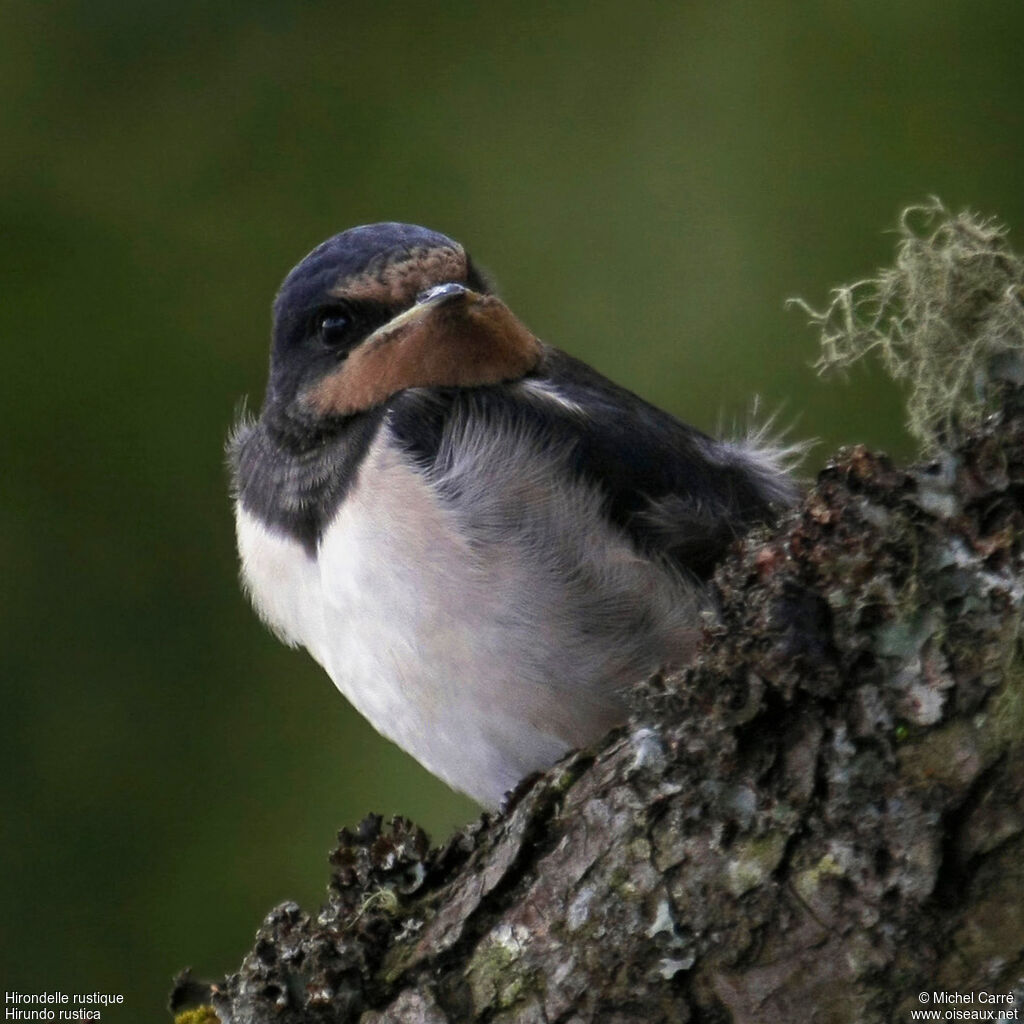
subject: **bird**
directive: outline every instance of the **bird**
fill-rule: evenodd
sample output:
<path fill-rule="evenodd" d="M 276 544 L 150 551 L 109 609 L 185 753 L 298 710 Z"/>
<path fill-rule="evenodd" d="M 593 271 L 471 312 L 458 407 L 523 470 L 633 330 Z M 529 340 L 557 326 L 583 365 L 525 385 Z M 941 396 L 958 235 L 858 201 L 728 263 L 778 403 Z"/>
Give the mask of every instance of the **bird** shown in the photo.
<path fill-rule="evenodd" d="M 463 247 L 447 235 L 415 225 L 385 222 L 349 228 L 318 245 L 288 273 L 274 300 L 269 379 L 259 416 L 242 415 L 227 441 L 241 581 L 259 616 L 285 643 L 306 648 L 355 708 L 378 730 L 450 786 L 493 810 L 521 780 L 626 721 L 630 687 L 665 666 L 685 664 L 694 655 L 714 567 L 734 539 L 793 503 L 797 490 L 780 448 L 759 437 L 717 440 L 619 386 L 585 363 L 539 339 L 512 311 Z"/>

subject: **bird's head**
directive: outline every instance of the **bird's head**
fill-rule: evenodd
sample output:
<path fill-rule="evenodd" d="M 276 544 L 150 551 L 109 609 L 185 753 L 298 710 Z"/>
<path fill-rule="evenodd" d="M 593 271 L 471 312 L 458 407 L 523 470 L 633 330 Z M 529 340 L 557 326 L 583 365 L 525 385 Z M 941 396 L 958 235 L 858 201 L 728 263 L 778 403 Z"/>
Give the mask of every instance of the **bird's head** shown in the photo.
<path fill-rule="evenodd" d="M 469 387 L 516 379 L 536 368 L 543 352 L 540 343 L 491 290 L 460 245 L 444 235 L 416 226 L 397 223 L 379 223 L 350 229 L 321 243 L 288 274 L 275 300 L 271 368 L 265 408 L 297 424 L 310 425 L 341 421 L 380 405 L 405 388 L 427 386 Z"/>

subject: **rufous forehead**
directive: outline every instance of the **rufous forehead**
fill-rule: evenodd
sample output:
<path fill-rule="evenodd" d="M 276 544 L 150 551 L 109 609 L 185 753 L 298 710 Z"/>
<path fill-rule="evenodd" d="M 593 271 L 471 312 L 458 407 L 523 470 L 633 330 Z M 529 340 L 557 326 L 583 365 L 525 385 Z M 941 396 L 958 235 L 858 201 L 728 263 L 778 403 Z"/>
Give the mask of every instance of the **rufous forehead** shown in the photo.
<path fill-rule="evenodd" d="M 461 246 L 451 247 L 415 248 L 392 260 L 373 264 L 366 270 L 356 275 L 343 278 L 328 291 L 332 297 L 358 300 L 363 299 L 394 305 L 406 305 L 411 303 L 419 293 L 437 284 L 453 281 L 464 281 L 467 271 L 467 262 L 465 253 Z"/>

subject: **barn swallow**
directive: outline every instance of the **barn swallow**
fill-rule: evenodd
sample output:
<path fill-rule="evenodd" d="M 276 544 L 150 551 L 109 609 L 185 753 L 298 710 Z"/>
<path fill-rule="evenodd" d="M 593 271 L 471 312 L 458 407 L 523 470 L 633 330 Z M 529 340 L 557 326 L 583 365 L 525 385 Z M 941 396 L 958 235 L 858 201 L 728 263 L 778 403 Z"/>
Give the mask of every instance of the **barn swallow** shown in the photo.
<path fill-rule="evenodd" d="M 776 450 L 752 442 L 715 440 L 613 383 L 579 360 L 541 341 L 510 311 L 458 242 L 420 226 L 383 222 L 349 229 L 318 246 L 287 275 L 274 304 L 269 384 L 258 420 L 243 418 L 229 441 L 242 581 L 258 613 L 286 643 L 305 647 L 354 706 L 380 731 L 453 787 L 491 808 L 524 776 L 593 741 L 626 718 L 628 687 L 664 665 L 684 663 L 694 651 L 710 571 L 734 537 L 794 500 L 796 490 Z"/>

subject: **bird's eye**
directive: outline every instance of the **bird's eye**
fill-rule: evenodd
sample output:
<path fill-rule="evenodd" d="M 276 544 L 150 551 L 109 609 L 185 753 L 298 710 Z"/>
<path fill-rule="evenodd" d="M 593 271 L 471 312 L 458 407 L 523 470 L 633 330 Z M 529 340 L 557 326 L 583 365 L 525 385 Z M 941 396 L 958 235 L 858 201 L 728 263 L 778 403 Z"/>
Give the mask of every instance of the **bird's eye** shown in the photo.
<path fill-rule="evenodd" d="M 334 347 L 345 341 L 353 324 L 352 318 L 344 313 L 334 311 L 321 317 L 318 322 L 318 334 L 321 341 L 327 346 Z"/>

